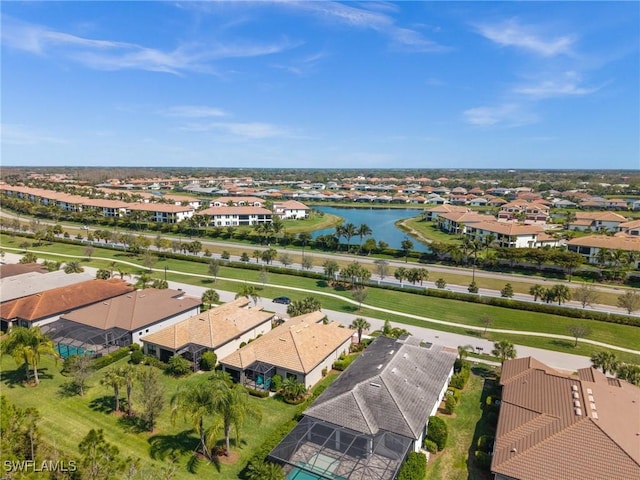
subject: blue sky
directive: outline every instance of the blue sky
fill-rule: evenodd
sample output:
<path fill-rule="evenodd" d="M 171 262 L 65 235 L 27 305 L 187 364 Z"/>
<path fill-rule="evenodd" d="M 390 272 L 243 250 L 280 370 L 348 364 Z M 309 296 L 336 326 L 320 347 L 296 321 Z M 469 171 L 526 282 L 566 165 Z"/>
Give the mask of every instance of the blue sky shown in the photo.
<path fill-rule="evenodd" d="M 83 2 L 2 2 L 2 164 L 7 165 L 156 166 L 336 168 L 640 168 L 640 3 L 636 2 L 180 2 Z"/>

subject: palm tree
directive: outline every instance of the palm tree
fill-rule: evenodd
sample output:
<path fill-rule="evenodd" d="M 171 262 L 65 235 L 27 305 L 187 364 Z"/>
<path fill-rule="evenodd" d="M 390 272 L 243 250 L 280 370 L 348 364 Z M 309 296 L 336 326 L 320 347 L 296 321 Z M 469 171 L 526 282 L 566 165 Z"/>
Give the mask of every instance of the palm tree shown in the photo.
<path fill-rule="evenodd" d="M 29 345 L 31 342 L 32 330 L 25 327 L 13 327 L 9 332 L 7 337 L 2 342 L 2 354 L 12 355 L 17 365 L 24 364 L 27 384 L 30 380 L 30 371 L 29 367 L 31 355 Z"/>
<path fill-rule="evenodd" d="M 494 348 L 492 351 L 492 355 L 499 358 L 502 365 L 507 360 L 516 358 L 517 354 L 514 345 L 510 342 L 506 340 L 501 340 L 501 341 L 494 343 Z"/>
<path fill-rule="evenodd" d="M 205 428 L 205 418 L 216 414 L 216 398 L 220 392 L 213 388 L 214 384 L 210 382 L 202 382 L 204 383 L 191 384 L 185 385 L 175 393 L 171 400 L 172 409 L 171 418 L 175 423 L 175 417 L 181 413 L 185 418 L 189 418 L 193 423 L 197 434 L 200 438 L 199 447 L 206 458 L 211 459 L 212 457 L 210 449 L 216 430 L 215 428 Z"/>
<path fill-rule="evenodd" d="M 254 286 L 246 283 L 241 286 L 239 291 L 235 296 L 236 299 L 242 297 L 250 297 L 256 305 L 258 300 L 258 295 L 256 290 Z"/>
<path fill-rule="evenodd" d="M 591 357 L 591 363 L 594 368 L 601 368 L 604 375 L 608 372 L 613 373 L 617 372 L 618 365 L 618 361 L 616 356 L 613 352 L 607 351 L 599 351 L 601 352 L 594 353 Z"/>
<path fill-rule="evenodd" d="M 552 287 L 553 296 L 554 300 L 558 301 L 558 305 L 562 305 L 562 303 L 571 299 L 571 292 L 569 288 L 565 285 L 561 284 L 557 284 Z"/>
<path fill-rule="evenodd" d="M 217 304 L 220 300 L 218 292 L 212 289 L 208 289 L 203 293 L 202 297 L 202 301 L 208 308 L 209 309 L 211 308 L 213 304 Z"/>
<path fill-rule="evenodd" d="M 114 392 L 114 411 L 117 412 L 120 410 L 120 400 L 119 395 L 120 391 L 120 387 L 124 385 L 125 380 L 120 371 L 117 367 L 113 367 L 106 371 L 100 383 L 109 386 L 113 388 Z"/>
<path fill-rule="evenodd" d="M 469 352 L 473 352 L 473 347 L 470 345 L 461 345 L 457 347 L 458 354 L 459 360 L 463 360 L 468 356 Z"/>
<path fill-rule="evenodd" d="M 79 261 L 70 261 L 65 265 L 64 269 L 63 269 L 65 273 L 69 274 L 74 273 L 80 273 L 84 272 L 84 270 L 81 265 Z"/>
<path fill-rule="evenodd" d="M 121 377 L 126 388 L 127 402 L 127 414 L 130 418 L 132 415 L 132 392 L 134 380 L 137 378 L 137 370 L 134 365 L 128 364 L 119 369 L 118 373 Z"/>
<path fill-rule="evenodd" d="M 372 234 L 372 229 L 366 224 L 362 224 L 356 229 L 356 233 L 360 238 L 360 243 L 359 250 L 362 250 L 362 244 L 364 237 Z"/>
<path fill-rule="evenodd" d="M 352 223 L 347 223 L 343 228 L 343 234 L 347 242 L 347 249 L 349 252 L 350 248 L 350 242 L 351 238 L 357 235 L 357 227 Z"/>
<path fill-rule="evenodd" d="M 307 392 L 306 388 L 304 384 L 297 381 L 296 377 L 289 377 L 282 383 L 282 393 L 284 397 L 290 400 L 294 401 L 299 399 Z"/>
<path fill-rule="evenodd" d="M 398 267 L 395 271 L 394 273 L 394 277 L 400 282 L 400 286 L 402 287 L 402 284 L 405 279 L 407 279 L 408 273 L 406 268 L 402 267 Z"/>
<path fill-rule="evenodd" d="M 405 259 L 405 264 L 408 260 L 408 256 L 414 245 L 412 241 L 408 239 L 404 239 L 401 243 L 401 249 L 403 252 Z"/>
<path fill-rule="evenodd" d="M 358 343 L 361 343 L 362 331 L 370 329 L 371 326 L 369 322 L 367 322 L 364 318 L 360 317 L 359 317 L 355 319 L 354 319 L 349 328 L 357 330 L 358 338 Z"/>
<path fill-rule="evenodd" d="M 226 449 L 226 454 L 228 457 L 230 450 L 230 434 L 232 426 L 235 431 L 235 441 L 236 447 L 240 442 L 240 432 L 248 416 L 257 423 L 259 423 L 262 415 L 260 409 L 250 402 L 248 393 L 244 387 L 239 384 L 232 383 L 230 376 L 227 372 L 217 371 L 211 377 L 211 388 L 215 392 L 214 399 L 214 410 L 216 414 L 220 416 L 224 433 Z"/>
<path fill-rule="evenodd" d="M 324 274 L 330 279 L 334 279 L 336 274 L 340 269 L 339 265 L 336 261 L 332 260 L 326 260 L 323 264 L 324 270 Z"/>
<path fill-rule="evenodd" d="M 343 235 L 344 237 L 345 229 L 343 225 L 339 225 L 335 227 L 335 237 L 337 237 L 338 243 L 338 248 L 339 246 L 340 240 Z"/>
<path fill-rule="evenodd" d="M 528 293 L 534 297 L 534 302 L 538 300 L 538 298 L 542 298 L 545 292 L 545 288 L 541 285 L 537 284 L 531 287 Z"/>

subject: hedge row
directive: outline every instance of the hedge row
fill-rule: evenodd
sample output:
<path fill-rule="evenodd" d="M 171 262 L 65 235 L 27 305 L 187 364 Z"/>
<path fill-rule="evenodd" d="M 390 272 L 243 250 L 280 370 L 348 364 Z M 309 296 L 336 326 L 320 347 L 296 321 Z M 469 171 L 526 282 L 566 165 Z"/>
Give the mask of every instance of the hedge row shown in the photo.
<path fill-rule="evenodd" d="M 131 350 L 130 347 L 123 347 L 111 353 L 95 359 L 92 364 L 93 369 L 98 370 L 103 368 L 129 355 Z"/>
<path fill-rule="evenodd" d="M 397 476 L 397 480 L 423 480 L 426 475 L 426 454 L 419 452 L 410 452 L 406 460 L 402 465 Z"/>

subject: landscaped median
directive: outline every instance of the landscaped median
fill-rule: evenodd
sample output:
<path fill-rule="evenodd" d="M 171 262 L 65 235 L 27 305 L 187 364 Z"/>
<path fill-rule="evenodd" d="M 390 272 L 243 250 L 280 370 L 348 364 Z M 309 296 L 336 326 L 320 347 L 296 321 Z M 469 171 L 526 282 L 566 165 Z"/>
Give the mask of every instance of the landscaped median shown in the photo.
<path fill-rule="evenodd" d="M 384 289 L 369 287 L 366 303 L 358 311 L 358 303 L 351 299 L 350 291 L 333 288 L 316 274 L 306 273 L 302 276 L 282 273 L 285 269 L 277 269 L 267 273 L 267 279 L 261 279 L 261 271 L 221 266 L 216 281 L 208 273 L 207 262 L 183 259 L 156 259 L 154 269 L 159 278 L 166 274 L 168 279 L 221 290 L 237 291 L 240 283 L 253 283 L 258 289 L 258 295 L 270 298 L 285 294 L 295 301 L 313 293 L 321 300 L 323 308 L 372 317 L 389 319 L 394 322 L 425 327 L 469 335 L 481 336 L 485 329 L 480 319 L 487 316 L 492 317 L 492 326 L 486 329 L 486 337 L 492 340 L 507 335 L 514 337 L 518 344 L 589 356 L 604 348 L 621 348 L 629 351 L 619 351 L 620 360 L 631 363 L 640 363 L 640 355 L 633 353 L 640 344 L 640 328 L 631 326 L 578 318 L 574 319 L 561 315 L 528 311 L 425 295 L 423 291 L 409 291 L 396 288 Z M 142 266 L 142 257 L 96 247 L 91 258 L 84 258 L 83 263 L 100 268 L 106 268 L 115 261 L 131 274 L 138 275 L 148 270 Z M 83 246 L 53 243 L 39 246 L 35 253 L 41 258 L 64 260 L 68 258 L 83 258 Z M 580 342 L 578 349 L 574 348 L 568 328 L 574 324 L 589 326 L 590 334 Z M 23 241 L 2 234 L 3 246 L 8 251 L 23 252 L 17 245 Z M 521 302 L 495 298 L 516 306 Z M 602 346 L 589 342 L 602 342 Z M 550 307 L 538 304 L 538 308 Z"/>

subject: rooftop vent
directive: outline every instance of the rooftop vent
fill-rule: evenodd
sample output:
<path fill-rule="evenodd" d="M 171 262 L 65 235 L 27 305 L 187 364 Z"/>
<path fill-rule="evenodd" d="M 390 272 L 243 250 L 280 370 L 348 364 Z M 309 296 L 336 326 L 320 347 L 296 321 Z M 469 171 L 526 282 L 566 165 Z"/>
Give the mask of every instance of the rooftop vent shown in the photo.
<path fill-rule="evenodd" d="M 573 397 L 574 399 L 578 399 L 579 397 L 579 396 L 578 392 L 573 392 Z"/>
<path fill-rule="evenodd" d="M 592 395 L 593 393 L 592 389 L 591 388 L 587 388 L 587 394 Z"/>
<path fill-rule="evenodd" d="M 593 419 L 598 420 L 599 418 L 598 413 L 595 411 L 592 412 L 592 417 Z"/>
<path fill-rule="evenodd" d="M 595 403 L 591 402 L 590 405 L 590 407 L 592 411 L 596 411 L 597 410 L 596 405 Z"/>
<path fill-rule="evenodd" d="M 387 354 L 392 355 L 395 353 L 395 350 L 392 350 Z"/>
<path fill-rule="evenodd" d="M 580 416 L 582 415 L 582 412 L 580 408 L 575 408 L 575 415 Z"/>
<path fill-rule="evenodd" d="M 588 395 L 588 398 L 590 402 L 594 402 L 595 400 L 593 396 L 594 395 Z"/>
<path fill-rule="evenodd" d="M 382 368 L 383 364 L 379 364 L 377 367 L 378 371 L 379 370 Z"/>
<path fill-rule="evenodd" d="M 571 387 L 572 391 L 577 392 L 578 390 L 578 386 L 576 385 L 572 385 Z"/>
<path fill-rule="evenodd" d="M 380 384 L 371 382 L 370 385 L 371 386 L 379 388 L 381 386 Z"/>
<path fill-rule="evenodd" d="M 580 401 L 576 400 L 574 401 L 574 405 L 577 409 L 578 408 L 581 406 Z"/>

